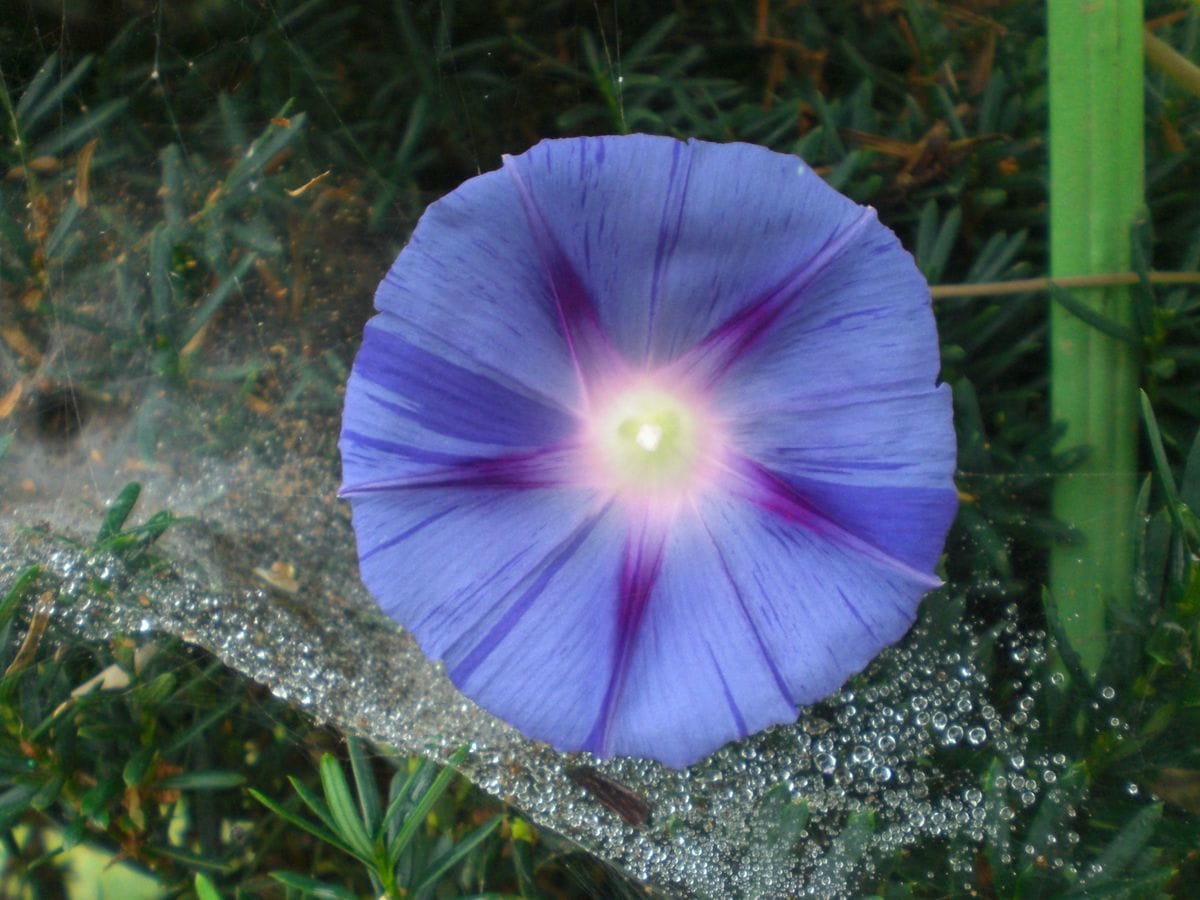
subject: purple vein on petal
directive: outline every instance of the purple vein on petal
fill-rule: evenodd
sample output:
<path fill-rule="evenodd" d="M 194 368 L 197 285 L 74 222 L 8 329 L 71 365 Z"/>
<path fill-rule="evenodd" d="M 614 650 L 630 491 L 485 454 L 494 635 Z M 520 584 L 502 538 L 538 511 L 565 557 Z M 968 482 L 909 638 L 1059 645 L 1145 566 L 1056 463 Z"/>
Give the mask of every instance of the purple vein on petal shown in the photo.
<path fill-rule="evenodd" d="M 922 571 L 853 533 L 809 502 L 798 492 L 763 466 L 742 457 L 734 457 L 727 465 L 727 471 L 732 477 L 731 490 L 750 502 L 780 518 L 826 538 L 848 550 L 861 554 L 865 558 L 906 577 L 928 589 L 939 587 L 943 582 L 934 575 Z"/>
<path fill-rule="evenodd" d="M 595 383 L 597 376 L 610 372 L 619 364 L 619 359 L 601 325 L 599 317 L 582 281 L 551 231 L 534 198 L 521 170 L 522 161 L 509 155 L 503 155 L 503 168 L 513 180 L 540 256 L 540 261 L 555 301 L 558 316 L 585 399 L 590 385 Z"/>
<path fill-rule="evenodd" d="M 863 617 L 860 613 L 857 607 L 853 604 L 842 590 L 838 588 L 837 593 L 843 604 L 850 613 L 858 622 L 868 635 L 879 644 L 885 643 L 880 640 L 871 626 Z"/>
<path fill-rule="evenodd" d="M 789 704 L 793 703 L 791 693 L 783 676 L 749 609 L 741 588 L 735 579 L 724 554 L 708 523 L 702 521 L 703 528 L 710 542 L 730 591 L 737 602 L 743 619 L 752 635 L 780 693 Z"/>
<path fill-rule="evenodd" d="M 360 565 L 378 553 L 402 543 L 428 526 L 457 511 L 457 506 L 450 506 L 429 516 L 397 535 L 365 551 L 360 553 Z"/>
<path fill-rule="evenodd" d="M 671 165 L 667 181 L 668 186 L 656 244 L 651 284 L 648 300 L 647 323 L 644 352 L 646 359 L 650 357 L 657 313 L 667 268 L 674 254 L 683 232 L 683 217 L 694 156 L 692 145 L 676 141 L 672 147 Z M 686 160 L 681 159 L 686 153 Z"/>
<path fill-rule="evenodd" d="M 386 452 L 404 461 L 445 466 L 454 466 L 470 462 L 471 458 L 460 455 L 428 450 L 411 444 L 387 440 L 364 434 L 349 428 L 344 428 L 342 434 L 343 454 L 354 452 L 355 447 Z M 347 496 L 347 488 L 343 487 L 338 496 Z"/>
<path fill-rule="evenodd" d="M 814 256 L 805 261 L 762 297 L 739 310 L 713 329 L 690 351 L 680 360 L 679 368 L 708 384 L 713 384 L 749 349 L 762 337 L 787 309 L 801 297 L 805 289 L 831 264 L 838 259 L 865 227 L 876 220 L 875 209 L 865 206 L 853 221 L 831 236 Z"/>
<path fill-rule="evenodd" d="M 616 637 L 609 681 L 596 721 L 582 747 L 600 756 L 608 756 L 607 743 L 614 713 L 618 705 L 634 644 L 638 635 L 645 611 L 661 570 L 667 533 L 662 524 L 650 521 L 648 516 L 631 525 L 623 553 L 617 609 Z"/>
<path fill-rule="evenodd" d="M 424 488 L 498 488 L 523 489 L 567 486 L 580 483 L 579 449 L 574 446 L 557 446 L 533 451 L 488 458 L 463 459 L 425 473 L 378 480 L 343 486 L 339 493 L 339 497 L 353 497 L 385 492 Z"/>
<path fill-rule="evenodd" d="M 749 733 L 743 714 L 734 697 L 720 665 L 710 645 L 705 641 L 705 647 L 708 652 L 711 664 L 720 681 L 725 700 L 734 718 L 739 734 L 744 735 Z"/>
<path fill-rule="evenodd" d="M 559 544 L 517 589 L 522 591 L 505 613 L 449 673 L 451 680 L 458 686 L 468 681 L 476 670 L 505 639 L 543 594 L 556 575 L 579 549 L 611 508 L 610 502 L 582 523 L 575 531 Z M 496 605 L 504 603 L 508 598 L 501 598 Z"/>

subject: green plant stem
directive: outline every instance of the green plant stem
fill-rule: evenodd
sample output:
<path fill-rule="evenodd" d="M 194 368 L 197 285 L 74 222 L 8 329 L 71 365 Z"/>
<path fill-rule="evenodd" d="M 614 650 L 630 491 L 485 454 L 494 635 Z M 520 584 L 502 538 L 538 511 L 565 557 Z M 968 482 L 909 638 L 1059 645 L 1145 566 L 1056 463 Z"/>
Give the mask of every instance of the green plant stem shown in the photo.
<path fill-rule="evenodd" d="M 1050 137 L 1050 213 L 1051 279 L 1129 270 L 1130 234 L 1143 206 L 1143 29 L 1141 0 L 1049 0 L 1048 9 Z M 1087 445 L 1090 454 L 1079 470 L 1060 479 L 1054 492 L 1054 514 L 1078 530 L 1079 543 L 1055 548 L 1051 556 L 1050 586 L 1061 620 L 1062 629 L 1089 675 L 1096 676 L 1106 649 L 1107 609 L 1130 605 L 1132 596 L 1137 374 L 1133 347 L 1099 332 L 1058 304 L 1051 305 L 1051 411 L 1054 421 L 1065 423 L 1064 447 Z M 1129 294 L 1123 286 L 1077 290 L 1074 296 L 1104 318 L 1127 325 L 1131 322 Z"/>

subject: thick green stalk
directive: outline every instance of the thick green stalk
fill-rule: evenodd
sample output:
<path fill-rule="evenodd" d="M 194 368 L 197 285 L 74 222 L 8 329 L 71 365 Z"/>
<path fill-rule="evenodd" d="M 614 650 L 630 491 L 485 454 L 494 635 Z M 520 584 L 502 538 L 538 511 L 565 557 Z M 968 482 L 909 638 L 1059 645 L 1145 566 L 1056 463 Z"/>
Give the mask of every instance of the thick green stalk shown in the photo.
<path fill-rule="evenodd" d="M 1131 227 L 1143 209 L 1143 29 L 1141 0 L 1048 0 L 1050 133 L 1050 249 L 1052 278 L 1129 271 Z M 1079 470 L 1057 482 L 1054 497 L 1055 515 L 1078 530 L 1081 540 L 1077 545 L 1056 548 L 1051 557 L 1051 587 L 1064 633 L 1087 671 L 1094 676 L 1105 652 L 1109 608 L 1130 605 L 1132 595 L 1137 376 L 1133 348 L 1094 329 L 1056 302 L 1051 309 L 1051 407 L 1053 420 L 1067 424 L 1062 447 L 1086 445 L 1090 454 Z M 1100 315 L 1124 324 L 1130 322 L 1130 299 L 1127 287 L 1080 289 L 1072 294 Z"/>

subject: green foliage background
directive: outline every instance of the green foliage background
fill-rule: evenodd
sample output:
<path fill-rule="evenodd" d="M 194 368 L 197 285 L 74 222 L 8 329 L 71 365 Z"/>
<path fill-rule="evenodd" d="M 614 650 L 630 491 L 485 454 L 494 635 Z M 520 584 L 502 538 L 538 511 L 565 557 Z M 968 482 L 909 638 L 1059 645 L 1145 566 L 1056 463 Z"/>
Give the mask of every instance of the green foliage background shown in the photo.
<path fill-rule="evenodd" d="M 933 284 L 990 282 L 1045 273 L 1046 117 L 1044 20 L 1041 4 L 1016 0 L 707 0 L 673 3 L 465 0 L 209 0 L 189 4 L 16 0 L 0 22 L 0 275 L 0 419 L 0 465 L 27 420 L 49 430 L 78 393 L 116 391 L 131 378 L 160 379 L 166 390 L 214 389 L 220 427 L 204 435 L 199 452 L 221 452 L 253 397 L 273 405 L 335 410 L 350 359 L 333 350 L 366 319 L 372 288 L 426 203 L 542 137 L 637 131 L 759 143 L 802 156 L 840 190 L 879 209 Z M 271 890 L 331 896 L 495 894 L 534 896 L 637 894 L 641 889 L 417 761 L 386 759 L 319 729 L 196 650 L 175 641 L 82 643 L 50 626 L 40 642 L 20 642 L 56 583 L 35 567 L 0 585 L 0 828 L 13 884 L 36 896 L 58 896 L 65 868 L 51 839 L 103 848 L 156 877 L 166 895 L 253 896 Z M 1200 292 L 1138 285 L 1135 329 L 1091 323 L 1138 348 L 1146 425 L 1136 615 L 1113 622 L 1113 651 L 1096 686 L 1064 658 L 1048 663 L 1037 741 L 1068 758 L 1071 777 L 983 847 L 928 846 L 873 866 L 860 889 L 884 896 L 1038 896 L 1160 896 L 1200 883 L 1200 685 L 1195 667 L 1200 611 L 1200 449 Z M 1047 514 L 1049 483 L 1087 450 L 1060 446 L 1046 406 L 1047 295 L 1033 292 L 1013 297 L 938 301 L 945 379 L 955 390 L 963 505 L 948 548 L 946 574 L 985 631 L 1015 600 L 1026 628 L 1044 628 L 1045 550 L 1071 534 Z M 1148 222 L 1133 238 L 1141 271 L 1200 267 L 1200 98 L 1151 69 L 1146 104 Z M 207 336 L 237 330 L 233 307 L 296 328 L 314 304 L 341 306 L 331 335 L 312 335 L 281 363 L 248 362 L 236 338 L 214 343 Z M 172 516 L 132 517 L 134 489 L 116 499 L 92 546 L 136 573 L 164 564 L 153 548 Z M 1147 2 L 1151 29 L 1183 56 L 1196 59 L 1200 11 L 1193 2 Z M 999 811 L 1007 801 L 1001 761 L 963 759 Z M 109 351 L 70 358 L 48 352 L 62 330 Z M 73 689 L 115 665 L 129 685 L 72 697 Z M 101 278 L 115 286 L 116 302 L 101 306 L 85 299 Z M 966 881 L 944 859 L 973 859 Z"/>

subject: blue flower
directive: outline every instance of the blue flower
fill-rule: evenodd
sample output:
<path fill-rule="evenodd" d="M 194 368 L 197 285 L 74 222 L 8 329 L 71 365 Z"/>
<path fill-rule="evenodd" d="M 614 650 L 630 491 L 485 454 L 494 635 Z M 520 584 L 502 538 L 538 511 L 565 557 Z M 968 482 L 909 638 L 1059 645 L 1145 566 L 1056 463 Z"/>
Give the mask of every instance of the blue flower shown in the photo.
<path fill-rule="evenodd" d="M 940 581 L 932 574 L 956 508 L 950 391 L 936 382 L 940 360 L 928 289 L 908 253 L 872 211 L 836 193 L 797 158 L 756 147 L 634 135 L 545 141 L 431 205 L 380 287 L 348 385 L 340 446 L 364 581 L 383 609 L 408 629 L 464 693 L 526 734 L 563 750 L 648 757 L 683 767 L 733 739 L 796 718 L 796 707 L 826 697 L 909 629 L 922 596 Z"/>

